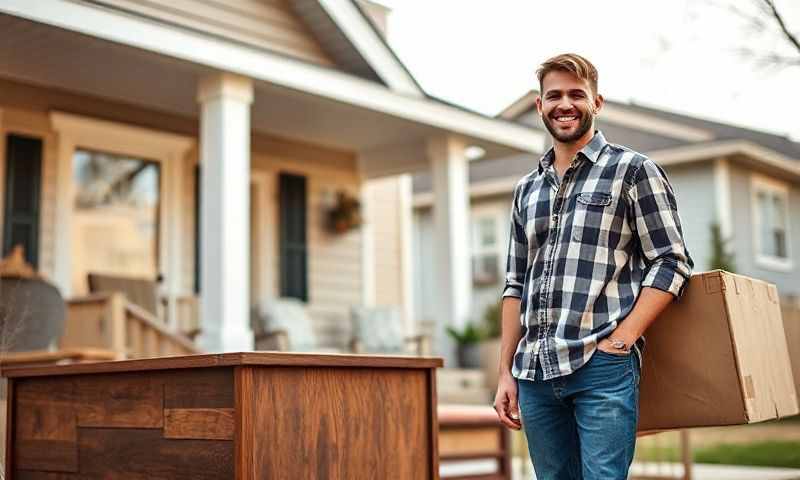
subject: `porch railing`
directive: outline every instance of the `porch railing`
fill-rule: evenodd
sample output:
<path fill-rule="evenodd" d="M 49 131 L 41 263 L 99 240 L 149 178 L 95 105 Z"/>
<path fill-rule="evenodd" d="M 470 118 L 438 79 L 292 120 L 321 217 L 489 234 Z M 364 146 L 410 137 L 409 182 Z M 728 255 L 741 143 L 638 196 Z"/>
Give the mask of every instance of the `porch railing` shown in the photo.
<path fill-rule="evenodd" d="M 60 344 L 60 348 L 83 347 L 91 347 L 108 349 L 118 353 L 119 357 L 131 359 L 199 353 L 199 351 L 189 339 L 178 333 L 171 331 L 162 323 L 146 311 L 127 301 L 122 293 L 104 293 L 68 300 L 67 318 Z"/>

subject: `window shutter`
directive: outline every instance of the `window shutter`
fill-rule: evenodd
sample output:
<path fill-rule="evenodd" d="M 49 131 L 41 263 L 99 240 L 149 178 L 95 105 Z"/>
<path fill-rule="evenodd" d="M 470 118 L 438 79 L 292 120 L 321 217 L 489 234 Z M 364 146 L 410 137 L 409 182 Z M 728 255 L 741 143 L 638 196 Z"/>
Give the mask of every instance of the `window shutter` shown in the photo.
<path fill-rule="evenodd" d="M 3 237 L 3 256 L 7 255 L 14 246 L 20 244 L 24 247 L 26 261 L 34 267 L 38 269 L 39 237 L 39 216 L 40 204 L 42 140 L 14 135 L 9 135 L 7 139 L 6 163 L 5 202 Z"/>
<path fill-rule="evenodd" d="M 280 258 L 281 280 L 281 296 L 297 298 L 308 302 L 307 269 L 308 258 L 307 237 L 307 182 L 305 177 L 287 174 L 281 174 L 279 178 L 280 200 Z"/>

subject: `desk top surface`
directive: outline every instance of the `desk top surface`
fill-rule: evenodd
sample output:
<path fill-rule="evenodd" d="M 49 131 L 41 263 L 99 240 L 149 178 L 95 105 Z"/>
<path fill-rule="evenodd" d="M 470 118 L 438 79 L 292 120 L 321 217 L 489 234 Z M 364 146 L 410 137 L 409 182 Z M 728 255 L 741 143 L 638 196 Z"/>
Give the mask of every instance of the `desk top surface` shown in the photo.
<path fill-rule="evenodd" d="M 437 357 L 386 356 L 369 355 L 262 352 L 242 352 L 218 354 L 204 354 L 143 359 L 79 363 L 63 365 L 21 367 L 3 369 L 2 376 L 12 378 L 61 375 L 143 371 L 173 369 L 248 366 L 277 367 L 341 367 L 374 368 L 427 369 L 442 367 L 443 360 Z"/>

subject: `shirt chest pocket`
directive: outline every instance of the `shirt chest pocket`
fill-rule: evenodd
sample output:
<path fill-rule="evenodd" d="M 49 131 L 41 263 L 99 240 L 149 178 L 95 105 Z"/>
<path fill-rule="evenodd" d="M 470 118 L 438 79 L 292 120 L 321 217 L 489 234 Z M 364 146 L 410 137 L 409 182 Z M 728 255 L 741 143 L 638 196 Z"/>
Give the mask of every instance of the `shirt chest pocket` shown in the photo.
<path fill-rule="evenodd" d="M 610 225 L 612 219 L 614 207 L 612 206 L 613 200 L 611 193 L 593 191 L 578 193 L 575 198 L 571 226 L 571 236 L 574 241 L 601 246 L 607 245 Z"/>

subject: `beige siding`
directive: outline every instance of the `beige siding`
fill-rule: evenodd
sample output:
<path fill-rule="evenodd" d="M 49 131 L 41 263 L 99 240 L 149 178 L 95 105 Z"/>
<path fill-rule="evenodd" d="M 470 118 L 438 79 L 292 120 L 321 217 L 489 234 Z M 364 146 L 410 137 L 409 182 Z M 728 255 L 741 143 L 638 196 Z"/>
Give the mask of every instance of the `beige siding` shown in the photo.
<path fill-rule="evenodd" d="M 319 64 L 329 66 L 333 64 L 307 28 L 292 10 L 287 0 L 97 0 L 98 3 L 219 36 Z"/>
<path fill-rule="evenodd" d="M 270 275 L 270 295 L 277 295 L 279 283 L 277 212 L 277 175 L 283 171 L 307 176 L 309 192 L 308 206 L 310 312 L 316 323 L 323 344 L 344 346 L 349 334 L 348 312 L 351 306 L 362 302 L 361 236 L 358 230 L 339 236 L 328 232 L 323 225 L 326 203 L 340 188 L 358 196 L 361 186 L 354 154 L 258 134 L 253 137 L 252 167 L 254 174 L 263 173 L 269 183 L 263 221 L 270 238 L 271 251 L 265 252 L 260 264 Z M 50 128 L 48 112 L 52 110 L 64 110 L 91 117 L 132 124 L 197 137 L 197 123 L 195 119 L 166 114 L 92 98 L 0 80 L 0 132 L 3 138 L 7 132 L 27 133 L 44 139 L 43 185 L 40 234 L 40 259 L 44 275 L 51 275 L 54 267 L 55 233 L 57 138 Z M 183 247 L 181 262 L 181 285 L 184 294 L 192 292 L 194 277 L 194 258 L 195 236 L 194 166 L 198 155 L 195 148 L 186 156 L 180 208 Z M 4 162 L 5 149 L 0 149 L 0 176 Z M 0 181 L 0 199 L 4 185 Z"/>
<path fill-rule="evenodd" d="M 357 175 L 354 158 L 340 153 L 317 149 L 314 156 L 306 156 L 314 146 L 285 144 L 267 153 L 262 149 L 254 151 L 252 160 L 253 171 L 263 173 L 269 181 L 270 200 L 264 213 L 269 237 L 265 242 L 273 247 L 261 261 L 264 268 L 268 268 L 272 275 L 270 280 L 271 290 L 265 293 L 266 298 L 279 296 L 279 233 L 276 228 L 278 216 L 278 175 L 283 172 L 307 176 L 308 182 L 308 263 L 309 312 L 315 321 L 316 332 L 322 345 L 343 347 L 348 340 L 350 331 L 349 322 L 349 307 L 362 303 L 362 286 L 361 235 L 357 230 L 341 235 L 330 233 L 325 227 L 325 214 L 328 202 L 339 189 L 357 196 L 362 182 Z M 306 160 L 299 163 L 296 157 L 301 154 Z M 276 150 L 281 151 L 282 155 L 275 155 Z"/>

